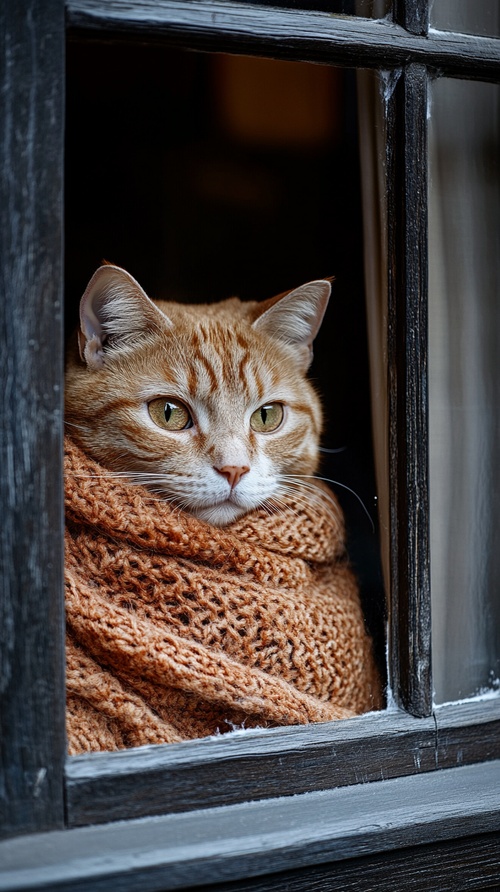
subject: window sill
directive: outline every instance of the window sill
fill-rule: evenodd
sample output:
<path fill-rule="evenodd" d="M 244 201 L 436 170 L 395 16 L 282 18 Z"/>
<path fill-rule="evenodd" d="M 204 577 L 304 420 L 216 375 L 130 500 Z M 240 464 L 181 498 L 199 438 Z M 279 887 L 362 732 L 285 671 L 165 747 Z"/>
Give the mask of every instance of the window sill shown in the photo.
<path fill-rule="evenodd" d="M 500 797 L 498 792 L 499 760 L 491 762 L 337 789 L 185 813 L 28 836 L 0 843 L 0 889 L 5 890 L 100 890 L 169 890 L 258 876 L 323 864 L 494 831 L 500 827 Z"/>

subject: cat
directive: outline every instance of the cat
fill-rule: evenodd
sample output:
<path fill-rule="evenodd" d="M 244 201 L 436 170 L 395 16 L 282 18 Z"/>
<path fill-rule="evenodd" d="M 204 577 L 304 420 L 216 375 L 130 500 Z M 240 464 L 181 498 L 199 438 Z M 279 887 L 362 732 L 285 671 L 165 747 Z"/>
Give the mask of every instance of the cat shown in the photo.
<path fill-rule="evenodd" d="M 80 302 L 80 327 L 69 345 L 66 367 L 65 421 L 74 440 L 94 459 L 113 473 L 144 486 L 203 521 L 222 528 L 257 507 L 277 508 L 284 494 L 293 492 L 299 502 L 309 490 L 319 463 L 319 441 L 323 425 L 320 399 L 306 375 L 312 356 L 312 344 L 322 322 L 331 292 L 330 280 L 316 280 L 264 302 L 242 302 L 235 297 L 209 305 L 193 305 L 151 300 L 132 276 L 122 268 L 109 264 L 100 267 L 91 279 Z"/>

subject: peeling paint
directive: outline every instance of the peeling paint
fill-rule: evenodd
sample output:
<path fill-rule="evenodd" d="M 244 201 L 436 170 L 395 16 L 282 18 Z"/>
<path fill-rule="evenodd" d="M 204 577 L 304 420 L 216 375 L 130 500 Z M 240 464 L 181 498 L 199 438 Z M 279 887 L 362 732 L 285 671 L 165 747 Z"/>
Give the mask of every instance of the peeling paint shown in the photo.
<path fill-rule="evenodd" d="M 33 788 L 33 794 L 34 798 L 38 798 L 42 790 L 43 784 L 47 775 L 47 770 L 44 766 L 38 770 Z"/>
<path fill-rule="evenodd" d="M 386 108 L 391 99 L 402 72 L 401 67 L 389 70 L 380 70 L 379 75 L 380 73 L 381 95 Z"/>

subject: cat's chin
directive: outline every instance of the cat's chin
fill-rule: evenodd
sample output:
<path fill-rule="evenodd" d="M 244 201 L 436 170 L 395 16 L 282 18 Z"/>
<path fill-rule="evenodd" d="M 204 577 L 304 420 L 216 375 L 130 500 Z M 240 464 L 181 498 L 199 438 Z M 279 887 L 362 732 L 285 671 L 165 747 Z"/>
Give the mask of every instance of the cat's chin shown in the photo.
<path fill-rule="evenodd" d="M 232 502 L 227 501 L 215 505 L 199 507 L 195 509 L 191 509 L 191 513 L 195 515 L 198 519 L 217 527 L 224 527 L 240 518 L 250 511 L 251 507 L 246 508 L 239 506 Z"/>

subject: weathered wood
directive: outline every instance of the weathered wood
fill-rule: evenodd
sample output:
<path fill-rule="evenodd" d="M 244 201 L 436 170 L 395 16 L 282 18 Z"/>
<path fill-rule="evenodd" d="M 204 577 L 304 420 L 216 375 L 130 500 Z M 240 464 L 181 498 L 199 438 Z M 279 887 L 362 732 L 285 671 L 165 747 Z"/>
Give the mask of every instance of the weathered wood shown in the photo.
<path fill-rule="evenodd" d="M 497 889 L 500 872 L 500 833 L 477 836 L 455 842 L 405 848 L 401 851 L 385 853 L 381 855 L 360 857 L 350 860 L 288 871 L 270 876 L 228 883 L 223 886 L 204 886 L 205 892 L 375 892 L 401 892 L 406 889 L 415 892 L 467 892 Z"/>
<path fill-rule="evenodd" d="M 108 753 L 78 756 L 67 760 L 67 801 L 69 826 L 189 810 L 256 799 L 297 794 L 346 784 L 378 780 L 396 773 L 411 773 L 416 770 L 432 770 L 435 766 L 435 726 L 432 719 L 420 724 L 417 732 L 410 720 L 402 714 L 390 722 L 377 715 L 351 721 L 297 728 L 247 732 L 183 744 L 138 749 L 134 752 Z M 387 753 L 390 732 L 393 743 L 397 739 L 399 754 Z"/>
<path fill-rule="evenodd" d="M 500 797 L 498 791 L 499 761 L 333 790 L 189 813 L 44 834 L 0 844 L 0 889 L 44 889 L 52 892 L 75 889 L 85 892 L 174 890 L 215 883 L 265 875 L 351 859 L 401 848 L 498 831 L 500 824 Z"/>
<path fill-rule="evenodd" d="M 394 4 L 394 20 L 406 30 L 412 34 L 424 36 L 428 34 L 429 20 L 429 0 L 393 0 Z"/>
<path fill-rule="evenodd" d="M 64 9 L 61 0 L 21 0 L 0 5 L 0 137 L 1 145 L 0 190 L 0 368 L 1 428 L 0 441 L 2 590 L 0 596 L 0 760 L 1 764 L 0 823 L 2 835 L 62 826 L 63 817 L 64 707 L 63 660 L 61 433 L 62 429 L 62 290 L 62 218 Z"/>
<path fill-rule="evenodd" d="M 140 0 L 67 0 L 67 9 L 69 36 L 81 38 L 124 39 L 181 45 L 188 48 L 353 66 L 392 68 L 412 62 L 427 65 L 443 74 L 496 80 L 500 79 L 500 50 L 498 40 L 445 32 L 432 32 L 426 37 L 412 34 L 390 21 L 334 16 L 326 12 L 276 8 L 215 0 Z"/>
<path fill-rule="evenodd" d="M 387 136 L 388 263 L 388 354 L 390 417 L 389 453 L 390 457 L 389 477 L 391 492 L 391 626 L 390 645 L 393 689 L 397 702 L 412 714 L 418 716 L 430 715 L 432 707 L 429 536 L 427 382 L 427 71 L 422 65 L 409 65 L 387 87 Z"/>
<path fill-rule="evenodd" d="M 497 697 L 491 700 L 481 700 L 438 707 L 434 712 L 437 735 L 436 768 L 447 767 L 478 761 L 498 758 L 500 729 L 500 698 Z"/>
<path fill-rule="evenodd" d="M 277 796 L 293 796 L 301 793 L 423 772 L 500 757 L 500 698 L 480 704 L 465 704 L 459 707 L 441 707 L 432 718 L 416 720 L 402 713 L 374 714 L 352 720 L 304 727 L 244 732 L 182 744 L 149 747 L 115 753 L 90 754 L 69 758 L 67 768 L 67 803 L 69 827 L 156 814 L 174 813 Z"/>

